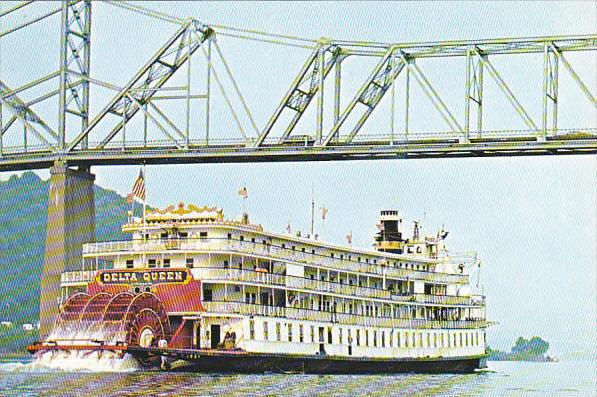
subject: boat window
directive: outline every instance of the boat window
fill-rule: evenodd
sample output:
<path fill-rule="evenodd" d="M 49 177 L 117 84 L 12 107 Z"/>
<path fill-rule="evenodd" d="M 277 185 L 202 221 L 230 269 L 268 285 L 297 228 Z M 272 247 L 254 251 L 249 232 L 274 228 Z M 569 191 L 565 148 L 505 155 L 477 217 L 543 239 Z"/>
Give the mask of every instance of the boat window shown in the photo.
<path fill-rule="evenodd" d="M 241 235 L 240 237 L 240 241 L 244 241 L 244 236 Z"/>
<path fill-rule="evenodd" d="M 264 321 L 263 324 L 264 340 L 268 340 L 269 338 L 268 339 L 269 334 L 268 323 L 267 321 Z"/>
<path fill-rule="evenodd" d="M 156 259 L 149 259 L 148 264 L 150 268 L 155 268 L 156 266 Z"/>
<path fill-rule="evenodd" d="M 303 324 L 300 324 L 299 327 L 299 340 L 301 343 L 304 342 L 304 329 Z"/>
<path fill-rule="evenodd" d="M 256 239 L 255 241 L 255 238 L 251 238 L 251 242 L 254 243 L 255 243 Z"/>
<path fill-rule="evenodd" d="M 167 268 L 170 267 L 170 259 L 164 259 L 163 266 L 163 267 Z"/>
<path fill-rule="evenodd" d="M 209 289 L 205 288 L 203 294 L 203 300 L 206 302 L 211 302 L 213 297 L 213 293 L 211 289 Z"/>
<path fill-rule="evenodd" d="M 194 258 L 187 258 L 186 261 L 186 267 L 188 268 L 192 268 L 194 264 Z"/>
<path fill-rule="evenodd" d="M 228 239 L 231 239 L 232 238 L 232 234 L 230 233 L 228 233 L 227 236 Z"/>
<path fill-rule="evenodd" d="M 126 268 L 133 268 L 134 266 L 134 260 L 126 260 Z"/>
<path fill-rule="evenodd" d="M 288 331 L 288 341 L 291 342 L 292 342 L 292 323 L 287 323 Z"/>
<path fill-rule="evenodd" d="M 311 252 L 313 254 L 315 254 L 315 249 L 312 249 Z"/>
<path fill-rule="evenodd" d="M 208 232 L 206 231 L 201 231 L 199 234 L 200 238 L 206 238 L 208 236 Z M 184 237 L 186 237 L 185 235 Z"/>
<path fill-rule="evenodd" d="M 276 337 L 278 341 L 281 341 L 281 326 L 279 322 L 277 322 L 276 325 Z"/>
<path fill-rule="evenodd" d="M 256 339 L 255 338 L 255 320 L 251 319 L 249 322 L 249 338 L 252 340 Z"/>

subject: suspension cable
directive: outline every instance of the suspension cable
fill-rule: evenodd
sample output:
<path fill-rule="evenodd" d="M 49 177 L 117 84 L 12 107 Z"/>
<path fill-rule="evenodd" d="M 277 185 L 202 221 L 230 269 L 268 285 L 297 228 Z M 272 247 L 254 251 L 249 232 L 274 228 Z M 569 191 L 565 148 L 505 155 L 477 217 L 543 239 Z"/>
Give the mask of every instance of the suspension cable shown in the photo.
<path fill-rule="evenodd" d="M 232 27 L 224 25 L 214 24 L 216 25 L 208 24 L 212 28 L 217 29 L 217 34 L 230 37 L 293 47 L 309 49 L 313 48 L 307 44 L 315 45 L 318 41 L 301 37 L 260 31 L 251 29 L 244 29 Z M 180 25 L 188 23 L 188 19 L 179 18 L 165 13 L 137 5 L 127 1 L 123 1 L 103 0 L 105 3 L 147 16 L 163 21 Z"/>
<path fill-rule="evenodd" d="M 159 11 L 157 11 L 124 1 L 101 0 L 105 3 L 121 8 L 154 18 L 163 21 L 179 25 L 183 25 L 187 22 L 184 19 L 172 16 Z"/>
<path fill-rule="evenodd" d="M 7 30 L 1 33 L 0 34 L 0 38 L 1 38 L 15 32 L 27 27 L 60 12 L 61 12 L 61 7 L 56 9 L 55 9 L 43 15 L 23 23 L 20 25 L 16 27 Z"/>
<path fill-rule="evenodd" d="M 0 13 L 0 18 L 5 16 L 26 6 L 34 2 L 32 0 L 30 1 L 24 1 L 7 10 Z"/>

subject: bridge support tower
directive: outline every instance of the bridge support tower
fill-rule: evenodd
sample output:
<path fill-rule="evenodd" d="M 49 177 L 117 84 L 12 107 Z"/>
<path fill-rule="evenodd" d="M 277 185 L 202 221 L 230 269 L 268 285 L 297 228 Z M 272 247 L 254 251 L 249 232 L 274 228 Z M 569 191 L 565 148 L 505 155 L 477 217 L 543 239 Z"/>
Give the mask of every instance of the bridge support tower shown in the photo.
<path fill-rule="evenodd" d="M 95 240 L 95 215 L 94 192 L 93 188 L 95 176 L 91 173 L 89 168 L 70 168 L 65 162 L 56 162 L 50 170 L 51 174 L 48 204 L 48 214 L 46 234 L 46 244 L 41 283 L 40 306 L 40 337 L 45 338 L 52 331 L 60 302 L 60 275 L 64 271 L 81 269 L 82 259 L 82 244 Z"/>

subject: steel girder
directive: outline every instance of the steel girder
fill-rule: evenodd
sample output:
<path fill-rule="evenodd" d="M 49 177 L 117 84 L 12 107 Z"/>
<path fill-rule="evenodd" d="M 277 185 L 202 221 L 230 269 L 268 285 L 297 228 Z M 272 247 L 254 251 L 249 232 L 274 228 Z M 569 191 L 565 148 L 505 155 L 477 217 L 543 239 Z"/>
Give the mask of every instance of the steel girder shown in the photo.
<path fill-rule="evenodd" d="M 56 148 L 52 141 L 58 140 L 58 134 L 41 119 L 15 92 L 19 90 L 12 90 L 0 80 L 0 148 L 2 148 L 3 137 L 5 133 L 13 124 L 17 119 L 23 122 L 25 138 L 28 131 L 32 132 L 49 150 L 54 151 Z M 9 122 L 3 125 L 1 111 L 2 107 L 7 108 L 13 115 Z M 36 126 L 41 128 L 49 137 L 37 130 Z"/>
<path fill-rule="evenodd" d="M 361 87 L 341 118 L 334 126 L 321 145 L 327 146 L 335 137 L 339 137 L 339 129 L 342 123 L 354 109 L 356 103 L 364 103 L 360 96 L 372 86 L 383 96 L 388 87 L 374 83 L 381 66 L 387 61 L 388 54 L 392 51 L 399 52 L 408 60 L 407 71 L 406 118 L 408 124 L 408 73 L 412 70 L 414 76 L 443 118 L 454 132 L 463 133 L 464 142 L 469 139 L 470 121 L 470 100 L 477 104 L 477 132 L 482 132 L 483 90 L 483 70 L 486 69 L 527 126 L 536 131 L 539 138 L 544 139 L 547 132 L 547 123 L 548 101 L 552 106 L 552 133 L 557 131 L 558 58 L 565 62 L 562 51 L 585 51 L 597 49 L 597 35 L 582 36 L 504 39 L 477 41 L 399 44 L 394 44 L 384 53 L 377 51 L 363 51 L 357 48 L 362 45 L 353 43 L 354 47 L 344 50 L 349 55 L 384 56 L 371 75 Z M 543 127 L 541 132 L 506 82 L 489 59 L 489 55 L 506 55 L 541 52 L 545 53 L 544 78 L 544 92 Z M 416 59 L 423 58 L 449 57 L 457 56 L 466 57 L 465 110 L 463 129 L 416 64 Z M 370 106 L 343 141 L 345 143 L 351 142 L 375 107 Z M 597 107 L 594 96 L 568 63 L 567 68 L 581 89 L 593 104 Z M 339 42 L 338 45 L 346 45 L 350 43 Z M 407 134 L 408 125 L 405 128 Z"/>
<path fill-rule="evenodd" d="M 97 149 L 102 149 L 120 132 L 124 130 L 126 123 L 140 110 L 146 114 L 145 105 L 149 104 L 152 98 L 184 63 L 185 64 L 196 50 L 200 48 L 203 43 L 211 37 L 213 30 L 197 21 L 192 20 L 181 27 L 150 59 L 113 98 L 98 115 L 93 118 L 86 129 L 71 141 L 67 147 L 65 152 L 72 152 L 81 144 L 107 115 L 111 114 L 118 115 L 121 119 L 100 142 Z M 180 143 L 172 136 L 166 132 L 165 128 L 161 127 L 162 132 L 180 148 Z"/>
<path fill-rule="evenodd" d="M 398 75 L 405 69 L 407 78 L 405 134 L 408 134 L 408 95 L 410 74 L 414 77 L 452 131 L 465 141 L 469 139 L 471 101 L 477 105 L 477 132 L 482 132 L 483 104 L 483 71 L 486 70 L 526 125 L 537 132 L 539 138 L 545 137 L 547 129 L 545 121 L 541 130 L 534 121 L 489 59 L 489 55 L 507 55 L 537 53 L 546 53 L 544 98 L 552 105 L 552 131 L 557 130 L 557 63 L 564 51 L 585 51 L 597 49 L 597 36 L 593 35 L 578 36 L 557 36 L 549 37 L 419 43 L 381 43 L 321 40 L 319 45 L 314 49 L 256 141 L 252 147 L 261 147 L 285 108 L 294 110 L 295 114 L 278 141 L 283 143 L 291 133 L 313 97 L 318 93 L 323 99 L 323 81 L 335 63 L 336 67 L 334 124 L 321 141 L 316 138 L 316 144 L 326 146 L 333 142 L 338 143 L 340 138 L 344 143 L 351 143 L 385 94 L 392 86 Z M 442 57 L 466 57 L 465 113 L 463 126 L 454 116 L 416 63 L 416 59 L 435 58 Z M 376 57 L 381 58 L 341 114 L 339 110 L 340 80 L 340 67 L 342 59 L 355 56 Z M 366 107 L 350 131 L 342 139 L 339 131 L 346 120 L 362 108 L 359 104 Z M 323 78 L 317 78 L 321 55 L 327 48 L 334 48 L 339 56 L 330 58 L 325 65 Z M 595 98 L 568 63 L 567 68 L 590 101 L 595 103 Z M 315 137 L 321 137 L 322 99 L 319 103 Z M 547 102 L 544 106 L 543 120 L 546 120 Z"/>
<path fill-rule="evenodd" d="M 160 142 L 150 143 L 146 145 L 128 146 L 124 149 L 115 148 L 79 150 L 63 155 L 49 151 L 11 154 L 7 152 L 4 157 L 0 157 L 0 171 L 48 168 L 58 160 L 65 161 L 72 166 L 156 164 L 184 164 L 278 162 L 393 159 L 483 157 L 582 154 L 597 155 L 597 129 L 567 131 L 559 130 L 557 135 L 547 137 L 545 141 L 536 139 L 535 131 L 505 132 L 501 135 L 478 137 L 471 137 L 469 142 L 463 142 L 449 133 L 431 138 L 413 136 L 406 140 L 402 139 L 390 144 L 385 140 L 367 141 L 359 141 L 348 144 L 338 143 L 330 146 L 280 145 L 269 145 L 258 148 L 246 148 L 244 139 L 205 146 L 198 142 L 192 142 L 188 148 L 165 150 Z"/>
<path fill-rule="evenodd" d="M 60 54 L 59 81 L 58 148 L 63 151 L 66 144 L 67 116 L 72 115 L 79 117 L 81 122 L 80 130 L 83 131 L 87 128 L 89 120 L 89 89 L 91 32 L 91 0 L 73 3 L 63 0 L 61 14 L 61 31 Z M 87 148 L 87 138 L 82 141 L 82 148 Z"/>
<path fill-rule="evenodd" d="M 284 130 L 279 142 L 283 142 L 291 133 L 298 122 L 317 93 L 321 95 L 324 81 L 334 66 L 340 63 L 343 57 L 341 48 L 335 45 L 331 45 L 323 39 L 310 55 L 292 84 L 289 90 L 275 110 L 264 129 L 260 134 L 254 144 L 255 147 L 260 146 L 278 121 L 285 108 L 294 111 L 294 115 L 289 123 Z M 320 130 L 322 125 L 321 114 L 318 114 L 317 128 Z M 319 109 L 321 108 L 322 103 L 320 100 Z"/>

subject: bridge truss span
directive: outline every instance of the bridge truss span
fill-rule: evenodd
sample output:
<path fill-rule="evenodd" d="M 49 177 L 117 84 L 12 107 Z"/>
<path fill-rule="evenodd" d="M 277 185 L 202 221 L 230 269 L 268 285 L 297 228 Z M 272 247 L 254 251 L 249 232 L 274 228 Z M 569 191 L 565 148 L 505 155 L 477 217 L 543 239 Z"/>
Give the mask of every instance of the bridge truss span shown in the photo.
<path fill-rule="evenodd" d="M 93 7 L 109 7 L 151 18 L 173 32 L 126 80 L 118 83 L 92 73 L 92 44 L 106 32 L 91 31 L 92 2 L 88 0 L 67 0 L 59 3 L 13 2 L 0 8 L 3 42 L 46 21 L 55 21 L 60 62 L 45 75 L 14 82 L 19 70 L 0 73 L 0 171 L 47 168 L 58 162 L 74 166 L 140 164 L 242 162 L 472 157 L 597 153 L 597 105 L 594 76 L 597 35 L 585 35 L 403 43 L 347 41 L 328 38 L 312 39 L 204 23 L 192 18 L 182 19 L 126 1 L 93 3 Z M 254 41 L 285 46 L 307 53 L 306 59 L 271 114 L 256 116 L 252 111 L 265 108 L 253 91 L 246 99 L 237 80 L 220 40 Z M 508 64 L 514 59 L 542 84 L 521 88 Z M 436 117 L 432 128 L 416 125 L 421 117 Z M 492 127 L 492 112 L 505 120 L 505 128 Z M 574 118 L 566 117 L 565 104 L 573 101 Z M 589 60 L 579 64 L 575 54 L 586 54 Z M 454 95 L 452 80 L 459 80 L 458 95 Z M 230 124 L 220 124 L 218 117 L 228 115 Z"/>

